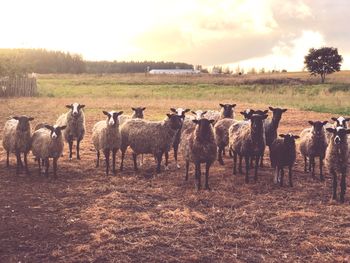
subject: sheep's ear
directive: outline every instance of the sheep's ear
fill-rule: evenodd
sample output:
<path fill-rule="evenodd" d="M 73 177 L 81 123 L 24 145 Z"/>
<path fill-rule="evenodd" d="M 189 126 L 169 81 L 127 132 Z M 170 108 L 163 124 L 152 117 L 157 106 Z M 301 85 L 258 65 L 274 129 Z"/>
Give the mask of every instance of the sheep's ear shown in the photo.
<path fill-rule="evenodd" d="M 83 105 L 82 103 L 80 106 L 79 104 L 79 109 L 81 109 L 85 107 L 84 103 Z"/>
<path fill-rule="evenodd" d="M 236 105 L 237 104 L 231 104 L 231 105 L 233 109 Z"/>
<path fill-rule="evenodd" d="M 103 114 L 108 116 L 110 114 L 106 111 L 103 111 Z"/>
<path fill-rule="evenodd" d="M 45 124 L 44 127 L 50 130 L 53 130 L 53 127 L 49 125 Z"/>
<path fill-rule="evenodd" d="M 119 116 L 123 114 L 123 111 L 121 111 L 116 114 Z"/>
<path fill-rule="evenodd" d="M 266 115 L 261 116 L 264 118 L 262 118 L 263 120 L 267 118 L 269 116 L 265 114 Z"/>
<path fill-rule="evenodd" d="M 337 121 L 337 118 L 333 117 L 332 116 L 331 120 L 336 121 Z"/>
<path fill-rule="evenodd" d="M 268 110 L 266 110 L 262 112 L 264 113 L 262 114 L 267 114 L 268 112 Z"/>
<path fill-rule="evenodd" d="M 285 134 L 279 134 L 280 137 L 284 138 L 285 136 Z"/>
<path fill-rule="evenodd" d="M 299 139 L 301 137 L 297 135 L 293 135 L 294 140 L 295 139 Z"/>
<path fill-rule="evenodd" d="M 136 111 L 136 108 L 132 107 L 130 108 L 134 111 Z"/>
<path fill-rule="evenodd" d="M 191 121 L 193 121 L 193 123 L 198 124 L 199 122 L 200 121 L 195 119 Z"/>
<path fill-rule="evenodd" d="M 171 119 L 172 114 L 166 114 L 170 120 L 170 117 Z"/>
<path fill-rule="evenodd" d="M 348 121 L 350 121 L 350 118 L 345 118 L 346 123 Z"/>
<path fill-rule="evenodd" d="M 219 105 L 222 107 L 225 107 L 225 105 L 220 103 Z"/>
<path fill-rule="evenodd" d="M 204 115 L 208 112 L 207 111 L 203 111 L 201 115 L 203 116 Z"/>
<path fill-rule="evenodd" d="M 141 108 L 141 110 L 143 111 L 147 108 L 145 107 Z"/>
<path fill-rule="evenodd" d="M 335 129 L 333 128 L 326 128 L 327 131 L 331 133 L 335 133 Z"/>
<path fill-rule="evenodd" d="M 192 111 L 191 112 L 192 114 L 197 115 L 196 112 Z"/>
<path fill-rule="evenodd" d="M 29 121 L 33 121 L 35 119 L 33 117 L 29 117 L 28 119 Z"/>
<path fill-rule="evenodd" d="M 269 109 L 272 111 L 274 111 L 274 108 L 270 106 L 269 105 Z"/>
<path fill-rule="evenodd" d="M 286 109 L 282 109 L 282 112 L 286 112 L 288 110 Z"/>
<path fill-rule="evenodd" d="M 246 112 L 241 111 L 240 114 L 245 116 L 246 114 Z"/>
<path fill-rule="evenodd" d="M 312 121 L 308 121 L 309 124 L 313 126 L 314 124 L 314 122 Z"/>
<path fill-rule="evenodd" d="M 170 108 L 170 112 L 171 111 L 175 113 L 177 113 L 176 109 L 174 108 Z"/>
<path fill-rule="evenodd" d="M 213 125 L 215 121 L 216 120 L 211 119 L 211 120 L 208 121 Z"/>
<path fill-rule="evenodd" d="M 72 109 L 72 105 L 67 105 L 64 107 L 71 109 Z"/>
<path fill-rule="evenodd" d="M 189 109 L 185 109 L 184 112 L 185 113 L 189 112 L 191 110 Z"/>
<path fill-rule="evenodd" d="M 17 116 L 13 116 L 12 119 L 19 120 L 19 117 Z"/>
<path fill-rule="evenodd" d="M 346 132 L 346 134 L 350 134 L 350 129 L 347 129 Z"/>
<path fill-rule="evenodd" d="M 65 125 L 63 126 L 58 127 L 62 130 L 66 129 L 67 126 Z"/>
<path fill-rule="evenodd" d="M 325 125 L 329 122 L 327 121 L 323 121 L 322 124 Z"/>

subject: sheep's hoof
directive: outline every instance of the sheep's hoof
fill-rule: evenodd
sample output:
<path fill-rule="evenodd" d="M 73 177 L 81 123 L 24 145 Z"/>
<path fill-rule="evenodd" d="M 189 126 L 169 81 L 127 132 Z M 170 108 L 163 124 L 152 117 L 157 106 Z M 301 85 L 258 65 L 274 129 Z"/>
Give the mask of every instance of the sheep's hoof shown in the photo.
<path fill-rule="evenodd" d="M 79 157 L 78 155 L 77 160 L 81 160 L 80 155 Z"/>
<path fill-rule="evenodd" d="M 201 190 L 201 186 L 197 184 L 195 186 L 196 191 L 200 191 Z"/>
<path fill-rule="evenodd" d="M 211 191 L 211 189 L 208 184 L 207 186 L 206 184 L 205 189 L 206 190 Z"/>
<path fill-rule="evenodd" d="M 165 166 L 165 170 L 168 171 L 170 170 L 169 166 Z"/>
<path fill-rule="evenodd" d="M 323 181 L 325 180 L 323 175 L 320 176 L 320 181 L 324 182 Z"/>
<path fill-rule="evenodd" d="M 72 157 L 69 157 L 69 161 L 72 161 Z"/>
<path fill-rule="evenodd" d="M 180 169 L 182 167 L 178 164 L 176 164 L 177 169 Z"/>

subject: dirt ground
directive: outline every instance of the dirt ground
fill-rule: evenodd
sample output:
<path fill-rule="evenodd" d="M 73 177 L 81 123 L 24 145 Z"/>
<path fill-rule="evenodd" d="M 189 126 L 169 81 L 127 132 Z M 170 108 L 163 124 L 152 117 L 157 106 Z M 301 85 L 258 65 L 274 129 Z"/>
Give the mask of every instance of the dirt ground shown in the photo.
<path fill-rule="evenodd" d="M 87 101 L 87 133 L 81 148 L 82 160 L 67 161 L 67 146 L 64 155 L 59 161 L 58 180 L 38 175 L 37 166 L 30 154 L 30 176 L 15 174 L 15 159 L 12 155 L 10 169 L 5 168 L 5 152 L 0 148 L 0 262 L 264 262 L 350 262 L 350 195 L 348 190 L 345 205 L 330 201 L 331 193 L 331 181 L 327 172 L 325 182 L 312 179 L 310 175 L 303 172 L 303 164 L 299 154 L 294 171 L 294 188 L 273 185 L 272 170 L 268 166 L 268 154 L 264 155 L 266 168 L 259 170 L 258 183 L 245 184 L 243 175 L 232 176 L 232 162 L 226 155 L 224 167 L 215 162 L 210 171 L 210 191 L 195 192 L 193 170 L 189 182 L 184 182 L 184 169 L 175 169 L 171 152 L 172 169 L 155 176 L 155 164 L 153 158 L 147 156 L 145 165 L 137 172 L 133 171 L 130 152 L 127 156 L 125 171 L 114 176 L 105 177 L 104 167 L 94 168 L 95 155 L 91 142 L 91 129 L 94 123 L 103 116 L 98 110 L 107 107 L 127 108 L 130 102 L 117 103 L 113 101 L 102 102 L 94 99 Z M 0 132 L 7 117 L 16 111 L 33 115 L 38 120 L 53 122 L 60 112 L 66 111 L 63 106 L 69 99 L 20 99 L 0 101 Z M 282 119 L 279 132 L 298 132 L 307 126 L 307 120 L 328 120 L 332 115 L 289 110 Z M 149 114 L 168 108 L 169 101 L 147 103 Z M 214 100 L 211 104 L 188 102 L 197 107 L 205 105 L 214 107 L 218 103 Z M 239 110 L 249 107 L 262 107 L 237 102 Z"/>

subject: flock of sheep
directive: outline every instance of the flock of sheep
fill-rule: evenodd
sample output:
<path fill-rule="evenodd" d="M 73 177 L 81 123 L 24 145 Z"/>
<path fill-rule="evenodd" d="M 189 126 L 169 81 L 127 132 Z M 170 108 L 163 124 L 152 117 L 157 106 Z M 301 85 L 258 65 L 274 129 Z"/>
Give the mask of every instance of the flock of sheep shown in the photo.
<path fill-rule="evenodd" d="M 196 189 L 201 189 L 201 164 L 205 163 L 205 189 L 210 189 L 208 180 L 210 167 L 217 158 L 219 164 L 224 164 L 222 156 L 228 146 L 228 153 L 233 159 L 233 174 L 237 173 L 237 160 L 239 173 L 243 173 L 242 164 L 245 160 L 245 183 L 249 182 L 249 169 L 254 167 L 254 180 L 257 180 L 259 167 L 263 167 L 263 158 L 266 146 L 269 147 L 271 165 L 274 169 L 274 182 L 283 185 L 284 173 L 284 167 L 288 167 L 289 185 L 292 186 L 292 170 L 296 157 L 296 147 L 295 140 L 300 138 L 300 152 L 305 162 L 305 172 L 310 171 L 313 177 L 315 176 L 315 158 L 319 158 L 320 179 L 324 181 L 323 170 L 324 159 L 329 172 L 333 179 L 333 199 L 337 199 L 337 174 L 340 174 L 340 201 L 344 202 L 348 153 L 348 144 L 347 135 L 350 131 L 347 127 L 347 123 L 350 119 L 342 117 L 331 119 L 335 122 L 331 125 L 325 121 L 309 121 L 310 127 L 303 130 L 299 136 L 290 133 L 278 135 L 277 131 L 282 115 L 287 109 L 268 107 L 272 114 L 272 119 L 267 119 L 269 110 L 246 110 L 241 113 L 244 119 L 240 121 L 236 119 L 234 109 L 237 104 L 220 104 L 221 111 L 192 111 L 193 116 L 185 116 L 191 110 L 180 108 L 171 108 L 164 121 L 149 121 L 144 119 L 143 113 L 146 108 L 132 108 L 134 113 L 130 116 L 123 115 L 122 111 L 103 111 L 106 119 L 98 122 L 93 126 L 92 141 L 97 154 L 96 167 L 99 167 L 100 152 L 104 153 L 106 172 L 108 176 L 111 167 L 112 173 L 116 175 L 116 154 L 121 150 L 121 159 L 120 170 L 124 169 L 125 152 L 129 146 L 132 151 L 134 169 L 138 170 L 138 163 L 143 161 L 143 154 L 152 154 L 157 162 L 157 173 L 160 173 L 163 154 L 165 158 L 165 169 L 168 170 L 169 151 L 173 148 L 176 167 L 180 168 L 177 157 L 179 149 L 185 161 L 186 181 L 188 177 L 190 163 L 194 163 L 195 169 Z M 3 146 L 7 154 L 7 168 L 9 164 L 9 153 L 15 153 L 17 160 L 16 173 L 23 167 L 28 174 L 27 156 L 31 149 L 39 167 L 39 173 L 43 172 L 47 177 L 50 163 L 48 159 L 53 158 L 53 173 L 56 178 L 57 171 L 57 160 L 62 156 L 65 140 L 69 146 L 69 159 L 72 159 L 72 153 L 73 141 L 76 140 L 76 149 L 77 159 L 80 159 L 79 147 L 85 133 L 85 117 L 83 109 L 85 105 L 74 103 L 66 106 L 70 110 L 61 115 L 54 126 L 43 123 L 37 125 L 33 134 L 31 133 L 30 122 L 33 118 L 26 116 L 13 116 L 5 124 L 3 138 Z M 24 153 L 24 167 L 21 157 Z M 110 166 L 110 155 L 113 163 Z M 137 156 L 142 154 L 141 161 Z"/>

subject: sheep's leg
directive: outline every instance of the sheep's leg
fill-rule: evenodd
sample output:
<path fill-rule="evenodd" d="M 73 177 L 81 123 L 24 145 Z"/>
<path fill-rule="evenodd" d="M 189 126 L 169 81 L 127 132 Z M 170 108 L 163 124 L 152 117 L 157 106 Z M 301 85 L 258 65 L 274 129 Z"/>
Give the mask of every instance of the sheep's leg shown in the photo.
<path fill-rule="evenodd" d="M 290 165 L 289 168 L 289 186 L 292 187 L 293 187 L 292 176 L 292 165 Z"/>
<path fill-rule="evenodd" d="M 54 178 L 57 178 L 57 158 L 53 158 L 53 172 Z"/>
<path fill-rule="evenodd" d="M 332 199 L 335 200 L 336 200 L 337 184 L 337 175 L 335 171 L 333 169 L 331 172 L 333 179 L 333 192 Z"/>
<path fill-rule="evenodd" d="M 77 157 L 78 160 L 81 160 L 80 155 L 80 145 L 81 139 L 77 139 L 77 143 L 76 147 Z"/>
<path fill-rule="evenodd" d="M 176 165 L 177 168 L 180 169 L 180 165 L 178 163 L 178 150 L 179 144 L 174 144 L 173 149 L 174 147 L 174 157 Z"/>
<path fill-rule="evenodd" d="M 205 184 L 205 188 L 206 190 L 210 190 L 209 184 L 208 180 L 209 182 L 209 171 L 211 164 L 210 162 L 206 162 L 206 166 L 205 179 L 206 180 Z"/>
<path fill-rule="evenodd" d="M 249 183 L 249 175 L 248 177 L 249 173 L 250 165 L 249 160 L 249 156 L 245 156 L 246 171 L 245 178 L 245 183 Z"/>
<path fill-rule="evenodd" d="M 278 184 L 278 179 L 279 181 L 278 177 L 279 179 L 279 170 L 278 166 L 275 167 L 274 182 L 276 184 Z"/>
<path fill-rule="evenodd" d="M 304 156 L 304 172 L 307 172 L 307 158 L 308 157 Z"/>
<path fill-rule="evenodd" d="M 254 181 L 257 182 L 258 176 L 258 169 L 259 165 L 260 155 L 257 155 L 255 158 L 255 168 Z M 253 160 L 253 157 L 252 158 Z"/>
<path fill-rule="evenodd" d="M 185 179 L 187 182 L 188 178 L 188 171 L 190 167 L 190 161 L 186 160 L 186 174 Z"/>
<path fill-rule="evenodd" d="M 116 154 L 117 150 L 114 148 L 112 151 L 112 171 L 114 175 L 116 175 L 116 171 L 115 167 L 116 163 Z"/>
<path fill-rule="evenodd" d="M 239 173 L 242 174 L 243 174 L 242 164 L 243 158 L 243 156 L 239 155 L 239 166 L 238 170 L 239 168 Z"/>
<path fill-rule="evenodd" d="M 309 157 L 309 163 L 308 168 L 308 172 L 311 172 L 312 168 L 312 157 Z"/>
<path fill-rule="evenodd" d="M 5 153 L 7 154 L 6 165 L 7 169 L 9 166 L 9 156 L 10 152 L 8 151 Z"/>
<path fill-rule="evenodd" d="M 69 160 L 72 160 L 72 153 L 73 141 L 71 138 L 68 142 L 69 146 Z"/>
<path fill-rule="evenodd" d="M 250 168 L 254 168 L 254 159 L 252 156 L 250 159 Z"/>
<path fill-rule="evenodd" d="M 120 171 L 123 171 L 123 166 L 125 155 L 125 153 L 126 149 L 121 149 L 121 154 L 122 152 L 121 158 Z"/>
<path fill-rule="evenodd" d="M 280 169 L 280 183 L 279 181 L 281 188 L 283 186 L 284 176 L 284 171 L 283 167 L 278 169 Z"/>
<path fill-rule="evenodd" d="M 222 158 L 222 153 L 224 150 L 225 149 L 221 146 L 218 146 L 217 155 L 218 153 L 218 162 L 222 165 L 224 165 L 224 162 Z"/>
<path fill-rule="evenodd" d="M 24 153 L 24 159 L 25 171 L 28 176 L 30 173 L 28 167 L 27 158 L 27 154 L 29 153 Z"/>
<path fill-rule="evenodd" d="M 157 154 L 157 168 L 156 172 L 159 174 L 161 171 L 161 165 L 163 152 L 161 152 Z"/>
<path fill-rule="evenodd" d="M 315 157 L 310 157 L 311 165 L 312 169 L 311 174 L 312 172 L 312 178 L 315 178 Z"/>
<path fill-rule="evenodd" d="M 108 177 L 109 173 L 109 163 L 110 159 L 109 161 L 110 154 L 110 150 L 108 149 L 104 149 L 105 160 L 106 166 L 106 174 Z"/>
<path fill-rule="evenodd" d="M 235 151 L 233 154 L 233 172 L 232 170 L 234 176 L 236 173 L 237 158 L 237 154 Z"/>
<path fill-rule="evenodd" d="M 196 179 L 196 188 L 198 192 L 201 188 L 201 178 L 200 163 L 196 163 L 195 166 L 196 167 L 195 170 L 196 170 L 195 174 L 196 176 L 195 175 Z"/>
<path fill-rule="evenodd" d="M 230 148 L 229 150 L 228 153 L 229 151 L 229 155 L 232 159 L 233 155 L 232 150 Z"/>
<path fill-rule="evenodd" d="M 323 170 L 323 159 L 321 156 L 319 160 L 320 160 L 319 167 L 320 165 L 320 180 L 323 181 L 324 181 Z"/>
<path fill-rule="evenodd" d="M 344 199 L 346 190 L 346 171 L 344 171 L 341 173 L 341 177 L 340 188 L 341 188 L 340 195 L 340 202 L 343 203 L 344 203 Z"/>
<path fill-rule="evenodd" d="M 137 154 L 133 152 L 132 154 L 134 166 L 134 171 L 138 171 L 137 162 Z"/>
<path fill-rule="evenodd" d="M 225 156 L 226 156 L 225 147 L 223 145 L 222 150 L 222 155 Z"/>
<path fill-rule="evenodd" d="M 46 158 L 45 161 L 45 176 L 48 177 L 49 171 L 49 158 Z"/>
<path fill-rule="evenodd" d="M 262 153 L 262 155 L 260 157 L 260 167 L 263 167 L 263 161 L 264 153 Z"/>
<path fill-rule="evenodd" d="M 165 153 L 165 170 L 169 170 L 168 163 L 169 156 L 169 152 L 167 151 L 165 151 L 164 155 Z"/>
<path fill-rule="evenodd" d="M 16 174 L 18 174 L 20 169 L 20 167 L 21 167 L 23 166 L 21 160 L 20 152 L 17 151 L 16 154 L 17 163 L 16 168 Z"/>
<path fill-rule="evenodd" d="M 100 156 L 100 152 L 101 151 L 97 150 L 96 155 L 97 155 L 96 164 L 96 168 L 100 167 L 99 166 Z"/>

